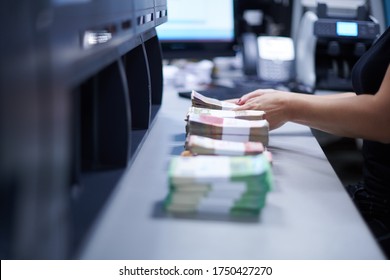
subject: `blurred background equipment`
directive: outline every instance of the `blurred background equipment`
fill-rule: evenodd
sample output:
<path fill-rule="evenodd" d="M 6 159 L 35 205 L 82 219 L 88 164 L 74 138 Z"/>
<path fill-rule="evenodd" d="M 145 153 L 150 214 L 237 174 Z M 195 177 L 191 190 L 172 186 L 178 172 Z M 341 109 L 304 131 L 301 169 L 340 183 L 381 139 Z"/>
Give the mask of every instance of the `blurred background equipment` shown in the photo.
<path fill-rule="evenodd" d="M 296 41 L 297 56 L 296 57 L 296 66 L 297 80 L 306 85 L 313 88 L 332 90 L 348 91 L 352 91 L 351 72 L 354 65 L 361 56 L 373 43 L 380 33 L 380 26 L 377 20 L 370 14 L 369 7 L 362 5 L 353 10 L 355 15 L 343 14 L 331 14 L 328 5 L 324 3 L 319 3 L 315 12 L 311 11 L 306 11 L 302 17 L 297 34 Z"/>

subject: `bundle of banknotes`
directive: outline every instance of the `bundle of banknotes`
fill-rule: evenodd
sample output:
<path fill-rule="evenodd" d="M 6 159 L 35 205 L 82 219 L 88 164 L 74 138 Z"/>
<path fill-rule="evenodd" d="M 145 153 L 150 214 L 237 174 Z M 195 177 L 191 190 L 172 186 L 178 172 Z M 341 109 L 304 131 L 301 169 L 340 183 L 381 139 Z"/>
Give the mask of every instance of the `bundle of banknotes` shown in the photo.
<path fill-rule="evenodd" d="M 205 115 L 223 118 L 230 118 L 248 120 L 262 120 L 264 119 L 265 111 L 251 110 L 236 111 L 230 110 L 219 110 L 206 108 L 202 108 L 191 106 L 188 111 L 186 120 L 187 119 L 188 119 L 190 115 Z"/>
<path fill-rule="evenodd" d="M 253 156 L 217 156 L 176 157 L 172 158 L 169 168 L 169 193 L 164 202 L 165 208 L 169 213 L 176 214 L 204 214 L 243 217 L 255 217 L 259 215 L 265 204 L 266 195 L 272 187 L 272 176 L 270 164 L 265 154 L 261 154 Z"/>
<path fill-rule="evenodd" d="M 264 145 L 268 145 L 269 123 L 264 119 L 265 113 L 262 111 L 249 110 L 237 111 L 232 111 L 239 105 L 229 102 L 206 97 L 195 91 L 192 91 L 192 105 L 189 109 L 186 116 L 186 133 L 189 135 L 197 135 L 215 139 L 242 142 L 254 141 L 263 143 Z"/>
<path fill-rule="evenodd" d="M 264 145 L 268 145 L 269 126 L 267 120 L 247 120 L 228 118 L 223 118 L 200 114 L 189 114 L 187 120 L 186 131 L 188 135 L 198 135 L 216 139 L 240 142 L 254 141 L 263 143 Z"/>
<path fill-rule="evenodd" d="M 265 149 L 264 145 L 260 142 L 238 142 L 222 140 L 217 140 L 207 137 L 196 135 L 189 135 L 186 140 L 185 144 L 185 148 L 193 154 L 196 155 L 218 155 L 233 156 L 254 155 L 264 153 Z"/>

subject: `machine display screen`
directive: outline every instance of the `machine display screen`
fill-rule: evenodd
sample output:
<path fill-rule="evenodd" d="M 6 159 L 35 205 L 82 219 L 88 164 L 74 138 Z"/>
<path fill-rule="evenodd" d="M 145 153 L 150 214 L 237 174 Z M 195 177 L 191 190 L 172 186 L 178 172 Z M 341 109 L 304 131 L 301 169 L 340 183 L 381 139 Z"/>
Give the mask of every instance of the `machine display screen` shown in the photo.
<path fill-rule="evenodd" d="M 358 24 L 355 22 L 337 22 L 336 25 L 336 34 L 339 36 L 358 36 Z"/>

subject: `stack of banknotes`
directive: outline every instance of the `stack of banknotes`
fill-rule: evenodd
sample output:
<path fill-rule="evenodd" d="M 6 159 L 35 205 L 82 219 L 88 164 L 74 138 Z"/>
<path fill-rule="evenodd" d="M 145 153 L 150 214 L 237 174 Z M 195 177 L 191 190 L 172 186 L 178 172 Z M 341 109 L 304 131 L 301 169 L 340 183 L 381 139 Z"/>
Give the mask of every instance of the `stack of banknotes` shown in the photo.
<path fill-rule="evenodd" d="M 229 102 L 206 97 L 195 91 L 193 91 L 191 96 L 192 106 L 190 107 L 186 117 L 186 131 L 187 135 L 198 135 L 208 137 L 215 139 L 239 142 L 254 141 L 263 143 L 264 145 L 268 145 L 269 124 L 264 118 L 265 114 L 263 111 L 249 110 L 237 111 L 233 111 L 233 109 L 239 107 L 236 104 Z"/>
<path fill-rule="evenodd" d="M 264 145 L 260 142 L 238 142 L 221 140 L 217 140 L 207 137 L 196 135 L 189 135 L 186 140 L 185 144 L 185 148 L 195 155 L 218 155 L 233 156 L 254 155 L 264 153 L 265 149 Z"/>
<path fill-rule="evenodd" d="M 249 216 L 254 217 L 258 216 L 264 206 L 267 192 L 272 188 L 272 155 L 267 151 L 269 128 L 268 122 L 264 119 L 265 113 L 261 111 L 250 110 L 238 111 L 232 110 L 238 106 L 233 103 L 206 97 L 194 91 L 192 91 L 192 105 L 189 109 L 185 118 L 186 124 L 186 132 L 185 151 L 182 156 L 172 157 L 169 167 L 169 192 L 164 202 L 165 208 L 171 214 L 212 214 L 234 216 Z"/>
<path fill-rule="evenodd" d="M 260 213 L 265 204 L 266 194 L 272 187 L 272 176 L 270 164 L 265 154 L 260 154 L 253 156 L 205 156 L 183 157 L 178 156 L 171 159 L 169 170 L 169 184 L 170 190 L 165 202 L 165 208 L 169 213 L 178 214 L 201 214 L 218 215 L 240 217 L 257 217 Z"/>
<path fill-rule="evenodd" d="M 261 142 L 265 145 L 268 145 L 269 126 L 267 120 L 246 120 L 230 118 L 224 118 L 200 114 L 189 114 L 187 120 L 186 131 L 188 135 L 199 135 L 216 139 L 240 142 L 252 141 Z"/>
<path fill-rule="evenodd" d="M 200 108 L 205 108 L 217 110 L 231 110 L 238 107 L 239 106 L 235 104 L 230 102 L 217 100 L 217 99 L 207 97 L 193 90 L 191 96 L 192 106 Z"/>

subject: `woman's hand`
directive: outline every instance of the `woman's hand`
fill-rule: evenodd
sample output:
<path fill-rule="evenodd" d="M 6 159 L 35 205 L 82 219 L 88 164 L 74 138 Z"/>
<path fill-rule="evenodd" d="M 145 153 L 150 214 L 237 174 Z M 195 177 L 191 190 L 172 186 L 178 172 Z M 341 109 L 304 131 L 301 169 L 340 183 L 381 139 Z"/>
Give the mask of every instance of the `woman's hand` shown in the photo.
<path fill-rule="evenodd" d="M 295 94 L 293 93 L 287 92 L 270 89 L 260 89 L 244 95 L 238 100 L 237 100 L 236 104 L 241 106 L 233 110 L 260 110 L 265 111 L 265 118 L 269 123 L 271 129 L 275 129 L 281 126 L 285 123 L 290 120 L 290 111 L 288 106 L 290 98 Z"/>

